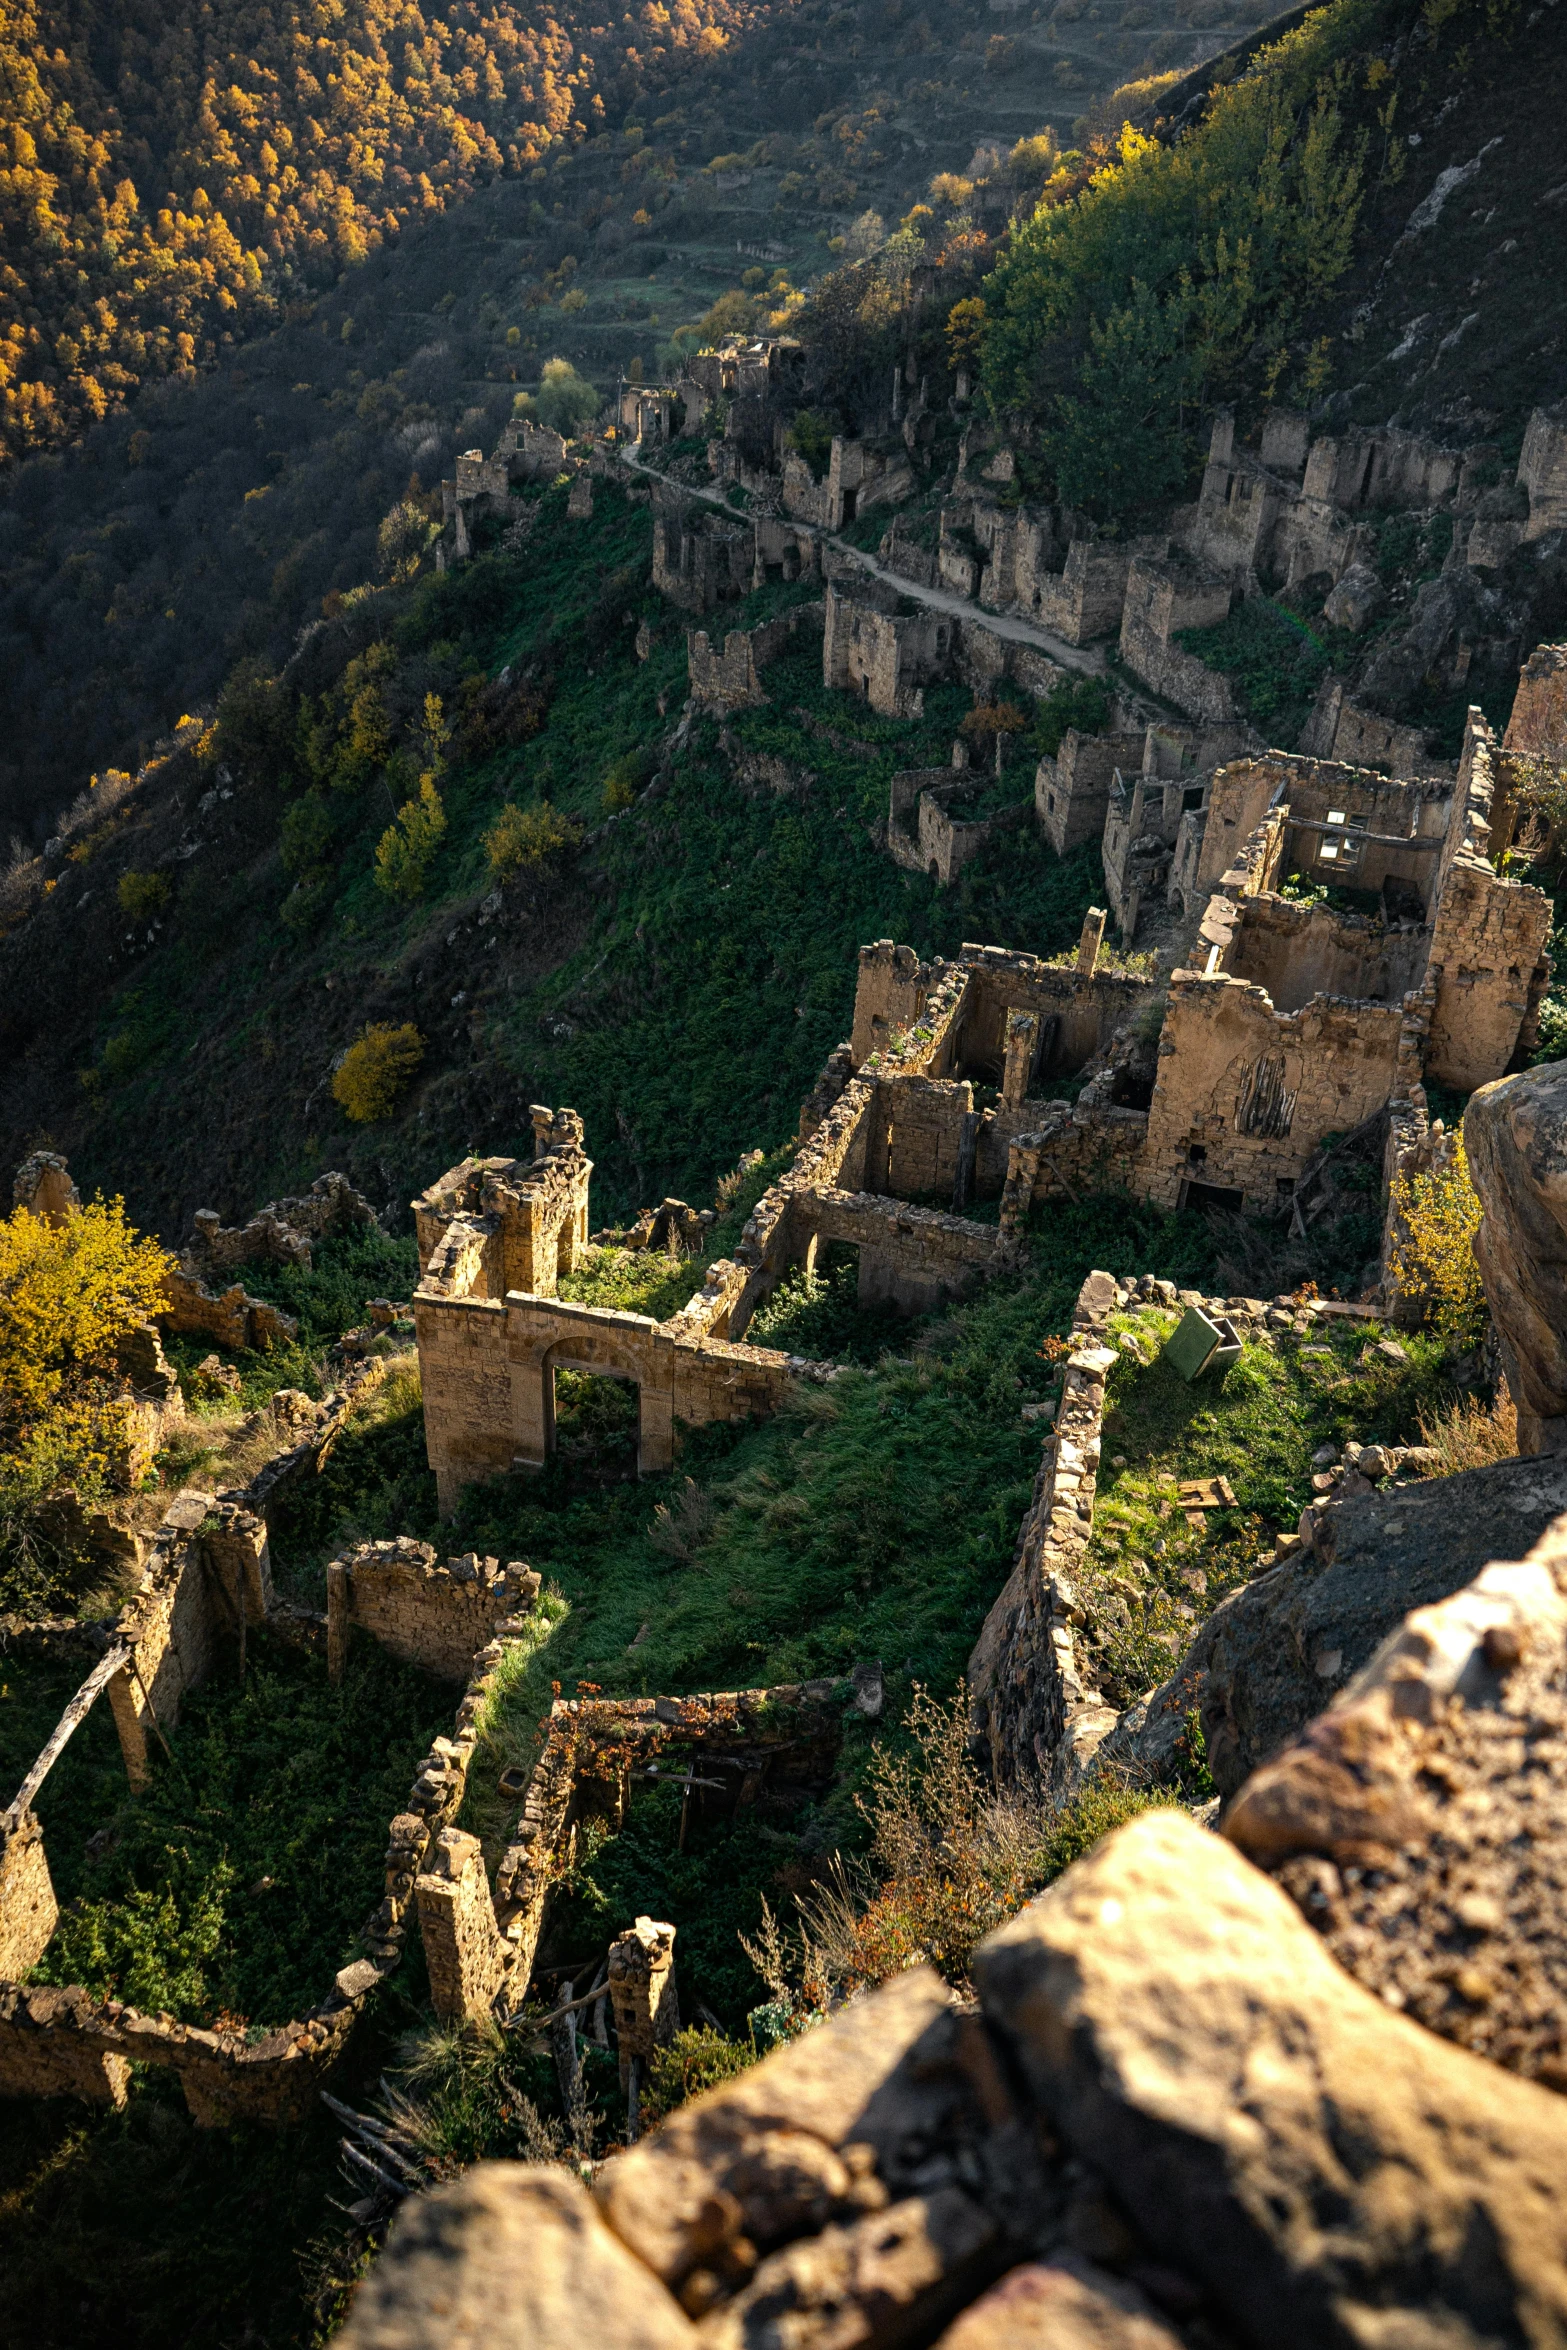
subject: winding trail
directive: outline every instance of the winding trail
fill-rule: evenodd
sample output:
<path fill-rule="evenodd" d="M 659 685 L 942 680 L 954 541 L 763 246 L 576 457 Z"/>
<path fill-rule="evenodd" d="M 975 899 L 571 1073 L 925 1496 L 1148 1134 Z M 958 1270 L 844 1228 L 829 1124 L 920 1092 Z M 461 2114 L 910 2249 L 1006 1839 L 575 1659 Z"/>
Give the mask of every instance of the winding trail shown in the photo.
<path fill-rule="evenodd" d="M 916 603 L 977 625 L 998 638 L 1038 650 L 1060 666 L 1086 674 L 1103 675 L 1105 665 L 1102 652 L 1073 646 L 1053 633 L 1014 614 L 992 613 L 947 588 L 922 585 L 884 567 L 876 558 L 817 525 L 795 522 L 794 528 L 808 532 L 847 561 Z M 719 508 L 735 522 L 748 518 L 720 492 L 694 484 L 674 481 L 625 449 L 617 451 L 617 463 L 686 496 L 697 498 Z"/>

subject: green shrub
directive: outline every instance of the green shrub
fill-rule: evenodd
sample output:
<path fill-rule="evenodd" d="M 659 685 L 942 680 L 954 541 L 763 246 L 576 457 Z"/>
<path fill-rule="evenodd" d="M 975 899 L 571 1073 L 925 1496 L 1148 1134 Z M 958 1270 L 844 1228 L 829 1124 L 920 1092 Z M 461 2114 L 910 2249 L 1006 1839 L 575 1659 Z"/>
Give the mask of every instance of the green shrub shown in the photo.
<path fill-rule="evenodd" d="M 680 2031 L 667 2047 L 656 2049 L 650 2060 L 640 2102 L 642 2119 L 649 2124 L 661 2119 L 689 2099 L 745 2071 L 758 2061 L 758 2050 L 749 2042 L 738 2042 L 709 2026 L 696 2026 Z"/>
<path fill-rule="evenodd" d="M 396 823 L 383 833 L 376 849 L 374 875 L 377 886 L 394 898 L 409 901 L 422 895 L 429 867 L 448 827 L 444 806 L 431 772 L 420 777 L 418 794 L 401 807 Z"/>
<path fill-rule="evenodd" d="M 1200 127 L 1167 144 L 1125 127 L 1114 155 L 1019 227 L 986 284 L 982 377 L 993 410 L 1028 414 L 1061 496 L 1112 517 L 1174 493 L 1188 468 L 1195 404 L 1231 393 L 1248 367 L 1258 367 L 1268 396 L 1277 397 L 1301 319 L 1343 275 L 1352 259 L 1363 196 L 1368 133 L 1345 118 L 1353 87 L 1340 60 L 1363 39 L 1370 7 L 1350 3 L 1320 12 L 1261 55 L 1244 77 L 1215 91 Z M 1321 389 L 1322 353 L 1296 353 L 1302 391 Z"/>
<path fill-rule="evenodd" d="M 161 873 L 132 870 L 124 872 L 118 881 L 116 895 L 121 911 L 133 921 L 139 922 L 152 919 L 166 907 L 172 892 L 168 881 Z"/>

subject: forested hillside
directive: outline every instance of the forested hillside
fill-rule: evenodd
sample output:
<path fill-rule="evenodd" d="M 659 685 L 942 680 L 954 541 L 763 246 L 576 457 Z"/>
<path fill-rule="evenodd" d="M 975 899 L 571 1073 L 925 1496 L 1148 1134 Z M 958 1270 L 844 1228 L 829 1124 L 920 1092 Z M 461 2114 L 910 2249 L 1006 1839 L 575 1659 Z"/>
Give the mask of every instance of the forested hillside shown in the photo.
<path fill-rule="evenodd" d="M 646 1 L 611 24 L 590 25 L 591 9 L 530 12 L 507 4 L 426 11 L 377 0 L 341 7 L 95 5 L 93 0 L 47 1 L 9 12 L 0 39 L 0 236 L 0 459 L 63 441 L 146 381 L 199 366 L 330 283 L 410 225 L 505 171 L 531 168 L 553 140 L 587 138 L 670 84 L 684 62 L 709 58 L 759 13 L 733 0 Z"/>

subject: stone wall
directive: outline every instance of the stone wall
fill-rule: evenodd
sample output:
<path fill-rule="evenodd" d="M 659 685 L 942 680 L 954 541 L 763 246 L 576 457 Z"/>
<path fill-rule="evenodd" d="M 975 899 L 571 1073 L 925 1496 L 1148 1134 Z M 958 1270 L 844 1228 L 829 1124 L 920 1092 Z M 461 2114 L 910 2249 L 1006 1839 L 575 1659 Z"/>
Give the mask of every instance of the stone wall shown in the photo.
<path fill-rule="evenodd" d="M 761 673 L 799 633 L 820 638 L 825 625 L 825 607 L 820 602 L 796 607 L 786 614 L 747 631 L 728 631 L 720 650 L 705 630 L 687 631 L 688 672 L 691 695 L 699 703 L 733 708 L 764 705 L 769 699 L 761 683 Z"/>
<path fill-rule="evenodd" d="M 1095 1271 L 1082 1286 L 1073 1317 L 1073 1350 L 1066 1362 L 1061 1403 L 1053 1432 L 1047 1439 L 1011 1574 L 987 1617 L 967 1668 L 974 1734 L 998 1788 L 1054 1786 L 1083 1765 L 1116 1719 L 1113 1709 L 1077 1675 L 1071 1625 L 1081 1615 L 1072 1581 L 1091 1534 L 1107 1373 L 1116 1356 L 1101 1340 L 1104 1321 L 1119 1299 L 1113 1276 Z"/>
<path fill-rule="evenodd" d="M 754 533 L 739 517 L 726 521 L 713 509 L 698 505 L 661 486 L 654 491 L 655 505 L 652 574 L 654 588 L 676 606 L 701 615 L 720 602 L 743 599 L 751 589 L 754 561 Z"/>
<path fill-rule="evenodd" d="M 157 2063 L 177 2073 L 191 2117 L 202 2126 L 227 2127 L 253 2122 L 296 2128 L 315 2112 L 322 2085 L 342 2057 L 368 1998 L 400 1964 L 415 1911 L 415 1888 L 428 1856 L 459 1810 L 480 1725 L 509 1643 L 527 1627 L 515 1617 L 493 1627 L 494 1637 L 465 1664 L 466 1686 L 452 1739 L 439 1738 L 418 1767 L 405 1810 L 391 1822 L 383 1896 L 361 1933 L 368 1957 L 345 1964 L 318 2008 L 252 2044 L 241 2031 L 208 2030 L 142 2014 L 118 2001 L 98 2001 L 80 1987 L 48 1988 L 15 1980 L 41 1957 L 53 1925 L 46 1859 L 36 1821 L 11 1822 L 0 1852 L 0 2096 L 73 2096 L 124 2106 L 134 2063 Z M 201 1588 L 201 1550 L 212 1534 L 182 1529 L 185 1550 L 178 1566 L 155 1564 L 140 1608 L 134 1602 L 118 1628 L 152 1670 L 152 1687 L 164 1696 L 158 1719 L 168 1729 L 175 1718 L 175 1681 L 195 1670 L 200 1632 L 192 1623 L 191 1601 Z M 218 1543 L 243 1540 L 244 1527 L 219 1525 Z M 163 1631 L 168 1633 L 158 1664 L 150 1662 Z M 170 1574 L 183 1586 L 168 1605 Z"/>
<path fill-rule="evenodd" d="M 1470 710 L 1458 779 L 1438 874 L 1430 966 L 1437 987 L 1425 1063 L 1431 1075 L 1458 1090 L 1470 1091 L 1525 1061 L 1533 1043 L 1540 1001 L 1549 982 L 1548 944 L 1553 903 L 1534 886 L 1499 877 L 1487 857 L 1497 783 L 1498 749 L 1491 729 L 1478 709 Z"/>
<path fill-rule="evenodd" d="M 37 1964 L 53 1934 L 59 1915 L 39 1824 L 31 1813 L 0 1812 L 0 1982 L 23 1978 Z"/>
<path fill-rule="evenodd" d="M 229 1638 L 238 1636 L 239 1622 L 231 1598 L 210 1565 L 198 1531 L 212 1503 L 210 1494 L 183 1494 L 164 1519 L 140 1587 L 119 1618 L 118 1635 L 129 1651 L 127 1662 L 109 1684 L 109 1697 L 132 1789 L 149 1783 L 152 1745 L 177 1724 L 182 1696 L 208 1678 Z"/>
<path fill-rule="evenodd" d="M 330 1171 L 317 1178 L 308 1194 L 269 1202 L 242 1226 L 225 1228 L 215 1210 L 197 1209 L 183 1257 L 187 1270 L 205 1281 L 249 1262 L 263 1261 L 311 1269 L 313 1243 L 334 1234 L 378 1223 L 372 1204 L 340 1172 Z"/>
<path fill-rule="evenodd" d="M 588 1196 L 592 1165 L 582 1148 L 582 1122 L 574 1111 L 537 1105 L 530 1110 L 536 1147 L 533 1162 L 496 1157 L 465 1159 L 412 1203 L 423 1288 L 432 1294 L 499 1299 L 513 1288 L 553 1296 L 559 1274 L 572 1271 L 588 1230 Z"/>
<path fill-rule="evenodd" d="M 939 966 L 922 964 L 913 948 L 898 946 L 888 939 L 860 948 L 850 1055 L 857 1069 L 874 1054 L 887 1050 L 893 1038 L 912 1028 L 921 1019 L 932 976 Z"/>
<path fill-rule="evenodd" d="M 1229 681 L 1173 642 L 1178 631 L 1212 626 L 1228 617 L 1232 590 L 1223 576 L 1177 556 L 1165 558 L 1139 557 L 1130 566 L 1119 643 L 1120 656 L 1142 682 L 1194 718 L 1217 723 L 1234 722 L 1237 714 Z"/>
<path fill-rule="evenodd" d="M 1302 1011 L 1278 1013 L 1264 989 L 1216 970 L 1210 977 L 1188 969 L 1171 976 L 1140 1187 L 1147 1196 L 1171 1208 L 1184 1203 L 1191 1185 L 1236 1192 L 1253 1213 L 1272 1210 L 1305 1167 L 1326 1132 L 1346 1131 L 1383 1106 L 1393 1089 L 1402 1017 L 1401 1007 L 1316 997 Z"/>
<path fill-rule="evenodd" d="M 1523 665 L 1502 746 L 1505 752 L 1558 764 L 1567 763 L 1567 644 L 1537 646 Z"/>
<path fill-rule="evenodd" d="M 947 768 L 899 771 L 891 780 L 886 844 L 893 861 L 906 870 L 926 873 L 941 886 L 948 886 L 962 868 L 996 836 L 1026 824 L 1030 812 L 1026 801 L 986 817 L 963 817 L 963 801 L 975 797 L 980 781 L 966 771 Z M 907 826 L 911 810 L 915 819 L 912 833 Z"/>
<path fill-rule="evenodd" d="M 920 607 L 900 614 L 898 594 L 871 579 L 855 581 L 852 590 L 835 581 L 827 587 L 823 649 L 823 680 L 827 688 L 857 693 L 880 715 L 899 718 L 917 717 L 923 708 L 923 685 L 942 676 L 952 659 L 957 626 L 947 614 Z"/>
<path fill-rule="evenodd" d="M 1102 835 L 1115 771 L 1140 772 L 1145 758 L 1144 731 L 1088 736 L 1073 728 L 1065 733 L 1055 758 L 1040 758 L 1035 777 L 1035 814 L 1041 830 L 1057 854 L 1061 856 Z"/>
<path fill-rule="evenodd" d="M 832 1776 L 841 1741 L 843 1709 L 851 1694 L 847 1684 L 825 1680 L 761 1689 L 655 1698 L 555 1700 L 514 1835 L 496 1868 L 495 1899 L 501 1932 L 509 1947 L 511 1996 L 519 2003 L 529 1980 L 551 1888 L 569 1873 L 581 1824 L 601 1819 L 614 1833 L 624 1822 L 633 1774 L 666 1752 L 692 1762 L 703 1779 L 723 1771 L 726 1793 L 696 1788 L 689 1799 L 697 1810 L 752 1811 L 759 1804 L 789 1808 L 801 1797 L 823 1789 Z"/>
<path fill-rule="evenodd" d="M 1349 701 L 1344 680 L 1331 676 L 1324 679 L 1300 739 L 1300 753 L 1328 760 L 1340 760 L 1354 766 L 1383 768 L 1394 778 L 1412 778 L 1432 772 L 1425 731 L 1401 724 Z"/>
<path fill-rule="evenodd" d="M 326 1569 L 329 1670 L 334 1681 L 340 1679 L 347 1659 L 351 1630 L 358 1629 L 402 1661 L 447 1679 L 466 1681 L 476 1653 L 493 1637 L 498 1623 L 529 1612 L 540 1588 L 540 1576 L 518 1561 L 505 1565 L 473 1554 L 440 1562 L 432 1546 L 407 1538 L 361 1543 L 331 1562 Z"/>

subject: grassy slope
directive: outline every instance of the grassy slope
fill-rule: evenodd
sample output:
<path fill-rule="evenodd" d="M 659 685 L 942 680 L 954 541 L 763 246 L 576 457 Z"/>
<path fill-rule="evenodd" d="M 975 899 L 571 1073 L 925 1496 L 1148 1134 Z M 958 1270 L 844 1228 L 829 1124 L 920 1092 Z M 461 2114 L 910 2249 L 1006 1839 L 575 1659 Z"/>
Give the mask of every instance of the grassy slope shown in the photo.
<path fill-rule="evenodd" d="M 1381 1331 L 1359 1323 L 1315 1329 L 1308 1344 L 1248 1345 L 1221 1385 L 1185 1382 L 1160 1356 L 1143 1365 L 1127 1357 L 1110 1374 L 1093 1534 L 1080 1584 L 1091 1618 L 1089 1641 L 1111 1702 L 1124 1705 L 1163 1677 L 1217 1602 L 1251 1576 L 1275 1529 L 1290 1528 L 1310 1498 L 1311 1456 L 1323 1444 L 1419 1442 L 1418 1415 L 1433 1408 L 1443 1390 L 1447 1359 L 1435 1341 L 1401 1334 L 1405 1364 L 1367 1353 Z M 1189 1526 L 1177 1502 L 1179 1480 L 1218 1476 L 1230 1481 L 1236 1507 L 1210 1511 L 1201 1530 Z M 1150 1318 L 1114 1319 L 1112 1331 L 1134 1331 L 1147 1350 Z M 1152 1325 L 1167 1335 L 1176 1318 L 1159 1316 Z"/>
<path fill-rule="evenodd" d="M 664 785 L 561 868 L 510 885 L 494 926 L 475 919 L 489 883 L 481 843 L 507 792 L 525 802 L 545 793 L 586 826 L 603 825 L 602 782 L 618 756 L 665 743 L 684 694 L 684 634 L 647 587 L 649 512 L 600 485 L 592 522 L 566 524 L 560 490 L 543 494 L 535 536 L 522 554 L 494 553 L 388 607 L 398 694 L 415 711 L 428 689 L 458 701 L 464 677 L 529 668 L 553 680 L 545 728 L 524 746 L 453 764 L 442 782 L 450 828 L 422 902 L 402 910 L 372 886 L 372 854 L 391 810 L 380 784 L 329 798 L 335 838 L 312 924 L 291 936 L 276 920 L 292 886 L 272 846 L 289 802 L 274 769 L 239 784 L 236 808 L 206 814 L 207 849 L 183 874 L 170 918 L 150 945 L 92 914 L 120 869 L 168 863 L 186 817 L 153 804 L 60 884 L 38 915 L 0 949 L 0 965 L 46 971 L 47 996 L 19 1019 L 0 1109 L 12 1158 L 47 1132 L 87 1184 L 125 1191 L 133 1214 L 177 1238 L 203 1203 L 234 1216 L 336 1164 L 394 1209 L 469 1148 L 517 1149 L 531 1100 L 567 1101 L 582 1111 L 596 1162 L 594 1216 L 610 1219 L 668 1191 L 702 1196 L 742 1149 L 786 1140 L 822 1060 L 849 1025 L 859 944 L 889 934 L 930 953 L 986 937 L 1049 953 L 1073 940 L 1097 878 L 1088 852 L 1058 863 L 1031 833 L 1005 837 L 948 892 L 895 868 L 869 837 L 895 767 L 945 757 L 962 696 L 933 693 L 926 721 L 894 724 L 824 690 L 808 653 L 777 665 L 772 706 L 736 722 L 735 740 L 784 758 L 813 779 L 788 795 L 739 784 L 711 722 L 699 724 Z M 353 1129 L 329 1097 L 332 1062 L 368 1018 L 415 1020 L 428 1041 L 419 1083 L 389 1124 Z M 346 626 L 320 655 L 324 684 L 355 650 Z M 653 658 L 638 663 L 632 642 L 639 613 L 658 628 Z"/>

